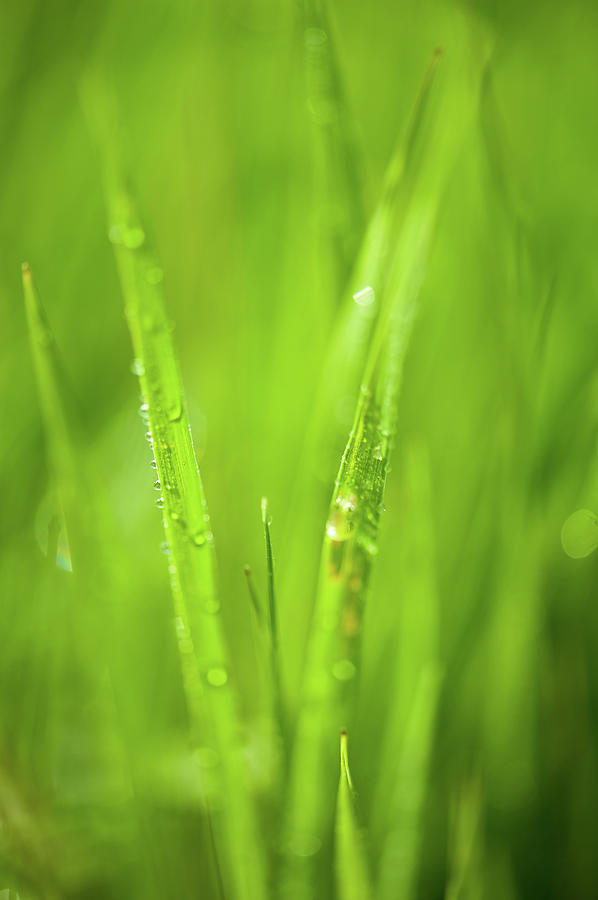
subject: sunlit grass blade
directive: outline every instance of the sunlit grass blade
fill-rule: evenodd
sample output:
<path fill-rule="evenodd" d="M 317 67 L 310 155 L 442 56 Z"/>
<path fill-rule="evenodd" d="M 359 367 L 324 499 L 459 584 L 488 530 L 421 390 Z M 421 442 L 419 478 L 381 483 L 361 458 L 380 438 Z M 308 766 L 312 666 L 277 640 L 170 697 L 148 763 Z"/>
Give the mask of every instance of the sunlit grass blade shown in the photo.
<path fill-rule="evenodd" d="M 373 895 L 363 837 L 357 818 L 355 806 L 355 794 L 349 765 L 347 733 L 342 731 L 340 743 L 340 775 L 337 798 L 335 833 L 335 869 L 338 900 L 372 900 Z"/>
<path fill-rule="evenodd" d="M 407 178 L 407 162 L 417 156 L 416 149 L 421 141 L 421 130 L 440 58 L 438 50 L 434 55 L 405 128 L 400 133 L 386 171 L 379 201 L 371 217 L 335 323 L 314 406 L 308 426 L 292 504 L 296 512 L 285 550 L 285 579 L 282 585 L 282 597 L 291 594 L 296 583 L 305 583 L 306 541 L 313 541 L 315 553 L 319 536 L 313 536 L 313 519 L 324 514 L 329 497 L 323 486 L 332 479 L 354 417 L 355 399 L 362 380 L 372 334 L 380 311 L 383 293 L 388 279 L 388 264 L 408 201 L 410 182 Z M 301 624 L 305 627 L 305 611 L 300 609 L 287 611 L 290 618 L 302 616 Z"/>
<path fill-rule="evenodd" d="M 159 502 L 168 543 L 176 628 L 194 745 L 212 741 L 220 762 L 216 786 L 221 795 L 222 810 L 213 819 L 221 869 L 232 898 L 265 898 L 265 871 L 257 824 L 239 743 L 239 723 L 235 695 L 230 679 L 230 664 L 215 587 L 213 541 L 169 324 L 163 306 L 157 266 L 152 256 L 143 249 L 144 234 L 122 195 L 113 206 L 111 235 L 117 258 L 143 400 L 162 496 Z M 225 837 L 219 846 L 219 829 Z"/>
<path fill-rule="evenodd" d="M 138 375 L 154 466 L 161 495 L 158 501 L 168 546 L 175 624 L 192 741 L 195 748 L 209 748 L 211 761 L 217 759 L 217 764 L 204 774 L 218 797 L 216 813 L 210 793 L 205 796 L 227 898 L 258 900 L 266 897 L 266 867 L 256 811 L 240 742 L 241 727 L 235 690 L 231 681 L 230 659 L 216 591 L 213 537 L 195 452 L 179 368 L 162 292 L 163 273 L 153 254 L 148 250 L 146 236 L 124 184 L 116 146 L 110 129 L 116 118 L 101 83 L 89 82 L 85 88 L 91 121 L 97 133 L 103 158 L 109 235 L 115 253 L 135 357 L 134 369 Z"/>
<path fill-rule="evenodd" d="M 307 101 L 313 129 L 316 170 L 316 213 L 318 221 L 318 244 L 321 249 L 321 265 L 328 269 L 328 277 L 324 277 L 321 289 L 339 296 L 354 263 L 365 222 L 359 162 L 335 47 L 335 41 L 326 0 L 304 0 L 304 40 L 306 63 Z"/>
<path fill-rule="evenodd" d="M 384 286 L 375 328 L 370 340 L 353 427 L 342 459 L 331 502 L 322 552 L 320 574 L 306 663 L 304 685 L 291 764 L 287 821 L 287 893 L 291 898 L 309 897 L 315 877 L 322 877 L 322 867 L 329 838 L 334 803 L 328 788 L 333 757 L 330 732 L 347 727 L 352 717 L 353 685 L 358 671 L 363 610 L 369 587 L 372 565 L 378 549 L 378 529 L 383 504 L 385 483 L 395 430 L 401 374 L 442 195 L 460 146 L 469 132 L 476 111 L 481 71 L 486 60 L 485 47 L 477 44 L 467 62 L 447 69 L 439 91 L 419 130 L 417 151 L 411 150 L 406 204 L 389 234 L 393 249 L 384 270 Z M 434 708 L 432 687 L 423 691 L 422 708 L 416 717 L 415 734 L 424 747 L 427 735 L 425 715 Z M 435 683 L 431 675 L 425 686 Z"/>

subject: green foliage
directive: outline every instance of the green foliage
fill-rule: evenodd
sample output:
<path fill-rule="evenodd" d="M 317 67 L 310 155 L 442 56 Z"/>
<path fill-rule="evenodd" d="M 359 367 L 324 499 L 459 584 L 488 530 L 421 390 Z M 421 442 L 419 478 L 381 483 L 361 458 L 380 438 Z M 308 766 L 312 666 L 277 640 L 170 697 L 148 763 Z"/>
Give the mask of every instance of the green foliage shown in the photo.
<path fill-rule="evenodd" d="M 596 131 L 596 8 L 584 0 L 563 4 L 324 2 L 133 0 L 95 6 L 33 0 L 0 12 L 6 51 L 0 61 L 2 268 L 3 503 L 0 519 L 0 889 L 24 900 L 175 896 L 238 900 L 594 897 L 598 892 L 598 777 L 595 698 L 598 471 L 596 464 Z"/>

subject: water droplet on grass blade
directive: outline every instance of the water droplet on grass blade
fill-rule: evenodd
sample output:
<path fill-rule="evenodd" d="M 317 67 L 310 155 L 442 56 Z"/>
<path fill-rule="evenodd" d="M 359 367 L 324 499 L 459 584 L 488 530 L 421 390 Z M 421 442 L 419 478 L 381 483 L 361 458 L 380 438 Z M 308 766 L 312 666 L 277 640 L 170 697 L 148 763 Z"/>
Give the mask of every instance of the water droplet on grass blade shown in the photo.
<path fill-rule="evenodd" d="M 313 856 L 321 849 L 321 841 L 317 836 L 307 833 L 297 833 L 288 841 L 288 849 L 293 855 L 304 858 Z"/>
<path fill-rule="evenodd" d="M 131 370 L 133 374 L 139 377 L 145 375 L 145 368 L 141 359 L 135 358 L 131 364 Z"/>
<path fill-rule="evenodd" d="M 334 503 L 328 520 L 326 524 L 326 533 L 331 540 L 337 542 L 345 541 L 349 538 L 355 527 L 355 520 L 358 504 L 357 498 L 353 494 L 349 494 L 345 492 L 340 492 Z"/>
<path fill-rule="evenodd" d="M 72 565 L 70 549 L 66 527 L 56 495 L 51 490 L 40 504 L 35 517 L 35 537 L 42 552 L 46 557 L 50 553 L 55 556 L 55 565 L 64 571 L 72 572 Z"/>
<path fill-rule="evenodd" d="M 576 559 L 586 557 L 598 547 L 598 519 L 594 513 L 586 509 L 579 509 L 566 519 L 561 531 L 561 540 L 564 552 L 571 558 Z"/>
<path fill-rule="evenodd" d="M 353 297 L 355 303 L 362 307 L 371 307 L 375 302 L 375 292 L 371 286 L 367 286 L 354 294 Z"/>
<path fill-rule="evenodd" d="M 182 404 L 180 401 L 176 401 L 168 407 L 167 413 L 169 421 L 173 423 L 177 422 L 181 419 L 182 415 Z"/>
<path fill-rule="evenodd" d="M 122 242 L 126 248 L 132 250 L 140 248 L 145 243 L 145 232 L 139 227 L 133 227 L 125 230 L 122 236 Z"/>
<path fill-rule="evenodd" d="M 342 659 L 333 664 L 332 673 L 335 678 L 340 681 L 349 681 L 356 675 L 356 668 L 353 662 L 348 659 Z"/>
<path fill-rule="evenodd" d="M 211 687 L 220 687 L 225 685 L 228 680 L 228 675 L 226 669 L 221 666 L 209 668 L 206 674 L 206 680 Z"/>

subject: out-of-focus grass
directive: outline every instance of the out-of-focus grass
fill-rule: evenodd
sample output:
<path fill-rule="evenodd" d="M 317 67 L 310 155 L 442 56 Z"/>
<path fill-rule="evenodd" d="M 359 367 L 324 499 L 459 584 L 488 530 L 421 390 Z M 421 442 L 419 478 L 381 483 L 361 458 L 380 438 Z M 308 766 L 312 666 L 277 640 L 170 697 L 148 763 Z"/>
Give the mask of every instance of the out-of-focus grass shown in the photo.
<path fill-rule="evenodd" d="M 327 506 L 354 409 L 353 386 L 322 413 L 334 437 L 314 462 L 305 462 L 306 437 L 341 302 L 366 284 L 331 290 L 376 203 L 397 131 L 403 130 L 433 48 L 442 45 L 444 61 L 463 61 L 463 33 L 489 34 L 494 45 L 476 113 L 446 182 L 402 381 L 397 434 L 363 632 L 359 681 L 351 728 L 351 764 L 369 869 L 380 896 L 594 897 L 598 892 L 598 780 L 596 742 L 598 555 L 568 557 L 561 546 L 562 525 L 578 509 L 598 513 L 596 450 L 596 209 L 597 13 L 590 2 L 512 4 L 330 3 L 328 25 L 318 3 L 304 9 L 265 1 L 96 5 L 33 1 L 2 6 L 0 24 L 6 50 L 0 61 L 0 259 L 3 494 L 0 516 L 0 888 L 18 888 L 21 897 L 218 896 L 217 877 L 187 726 L 159 516 L 155 512 L 117 274 L 106 234 L 100 160 L 78 97 L 90 63 L 104 71 L 116 90 L 123 159 L 146 231 L 159 256 L 216 543 L 218 593 L 243 725 L 238 737 L 258 802 L 267 855 L 277 861 L 280 813 L 270 796 L 279 761 L 263 713 L 268 706 L 268 640 L 259 652 L 242 566 L 249 563 L 264 611 L 268 584 L 258 503 L 265 493 L 273 516 L 279 657 L 290 736 L 298 706 Z M 56 565 L 56 457 L 37 393 L 19 281 L 22 259 L 30 260 L 78 407 L 75 457 L 91 475 L 85 492 L 76 491 L 79 532 L 103 561 L 95 584 Z M 361 159 L 364 219 L 343 193 Z M 324 95 L 327 120 L 314 120 L 313 103 Z M 332 884 L 334 865 L 331 854 L 322 862 Z M 466 108 L 457 103 L 453 127 Z"/>

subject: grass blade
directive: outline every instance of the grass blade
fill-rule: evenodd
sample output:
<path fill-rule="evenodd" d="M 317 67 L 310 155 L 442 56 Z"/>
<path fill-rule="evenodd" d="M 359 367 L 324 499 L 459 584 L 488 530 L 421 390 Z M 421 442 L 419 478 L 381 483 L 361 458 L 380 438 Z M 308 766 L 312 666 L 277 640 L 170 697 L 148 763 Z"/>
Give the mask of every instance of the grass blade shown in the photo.
<path fill-rule="evenodd" d="M 162 490 L 161 506 L 164 528 L 170 551 L 170 570 L 177 636 L 193 740 L 197 744 L 212 740 L 220 762 L 217 785 L 224 803 L 215 821 L 216 842 L 228 864 L 219 863 L 232 898 L 265 898 L 265 873 L 256 820 L 239 746 L 239 722 L 234 692 L 230 679 L 229 659 L 215 587 L 213 541 L 203 489 L 195 455 L 183 391 L 168 320 L 163 306 L 156 262 L 143 248 L 144 234 L 123 194 L 114 204 L 111 233 L 116 254 L 142 394 L 158 477 Z"/>
<path fill-rule="evenodd" d="M 370 900 L 373 896 L 370 880 L 366 855 L 361 831 L 358 824 L 356 815 L 354 791 L 348 759 L 347 734 L 342 731 L 340 743 L 340 777 L 337 798 L 335 841 L 335 866 L 338 900 Z"/>
<path fill-rule="evenodd" d="M 328 788 L 334 755 L 329 733 L 348 727 L 352 714 L 355 677 L 358 671 L 362 617 L 378 542 L 378 530 L 391 449 L 395 430 L 401 375 L 420 288 L 443 192 L 458 151 L 474 119 L 485 53 L 476 46 L 474 64 L 465 76 L 459 67 L 446 70 L 438 93 L 418 129 L 417 139 L 409 152 L 405 206 L 386 235 L 394 250 L 388 261 L 378 316 L 368 349 L 353 427 L 342 459 L 331 502 L 322 551 L 320 574 L 306 664 L 303 694 L 291 764 L 287 822 L 287 890 L 290 898 L 310 897 L 315 873 L 321 879 L 333 812 L 333 801 Z M 421 719 L 432 705 L 433 689 L 425 691 Z"/>
<path fill-rule="evenodd" d="M 135 357 L 134 367 L 139 379 L 144 414 L 161 494 L 158 501 L 169 551 L 169 568 L 178 646 L 193 745 L 214 751 L 218 764 L 205 773 L 218 797 L 218 810 L 216 814 L 209 796 L 205 797 L 227 897 L 237 900 L 266 900 L 266 866 L 259 831 L 257 815 L 240 744 L 241 729 L 236 694 L 231 681 L 229 654 L 215 584 L 215 556 L 208 512 L 193 443 L 180 372 L 162 294 L 162 270 L 147 246 L 146 236 L 128 192 L 124 189 L 118 150 L 109 127 L 117 119 L 101 82 L 87 83 L 85 98 L 102 155 L 109 222 L 109 239 L 113 244 Z"/>
<path fill-rule="evenodd" d="M 354 402 L 361 384 L 372 335 L 375 328 L 388 276 L 388 269 L 401 219 L 408 203 L 410 182 L 407 178 L 407 162 L 417 158 L 417 149 L 421 142 L 421 130 L 425 112 L 429 104 L 440 56 L 437 50 L 429 67 L 405 129 L 399 136 L 386 172 L 379 202 L 371 218 L 350 280 L 346 297 L 340 309 L 325 362 L 312 416 L 307 432 L 292 505 L 296 512 L 285 550 L 285 575 L 281 595 L 285 597 L 292 593 L 294 584 L 305 582 L 305 547 L 312 539 L 314 519 L 324 514 L 329 499 L 321 488 L 334 477 L 349 427 L 353 424 Z M 288 615 L 298 620 L 303 607 L 289 610 Z"/>
<path fill-rule="evenodd" d="M 339 297 L 352 268 L 362 235 L 365 219 L 356 148 L 346 102 L 326 0 L 304 0 L 304 39 L 306 70 L 307 103 L 313 127 L 316 180 L 317 213 L 319 229 L 319 244 L 323 244 L 322 266 L 328 266 L 328 277 L 324 277 L 324 289 Z"/>

